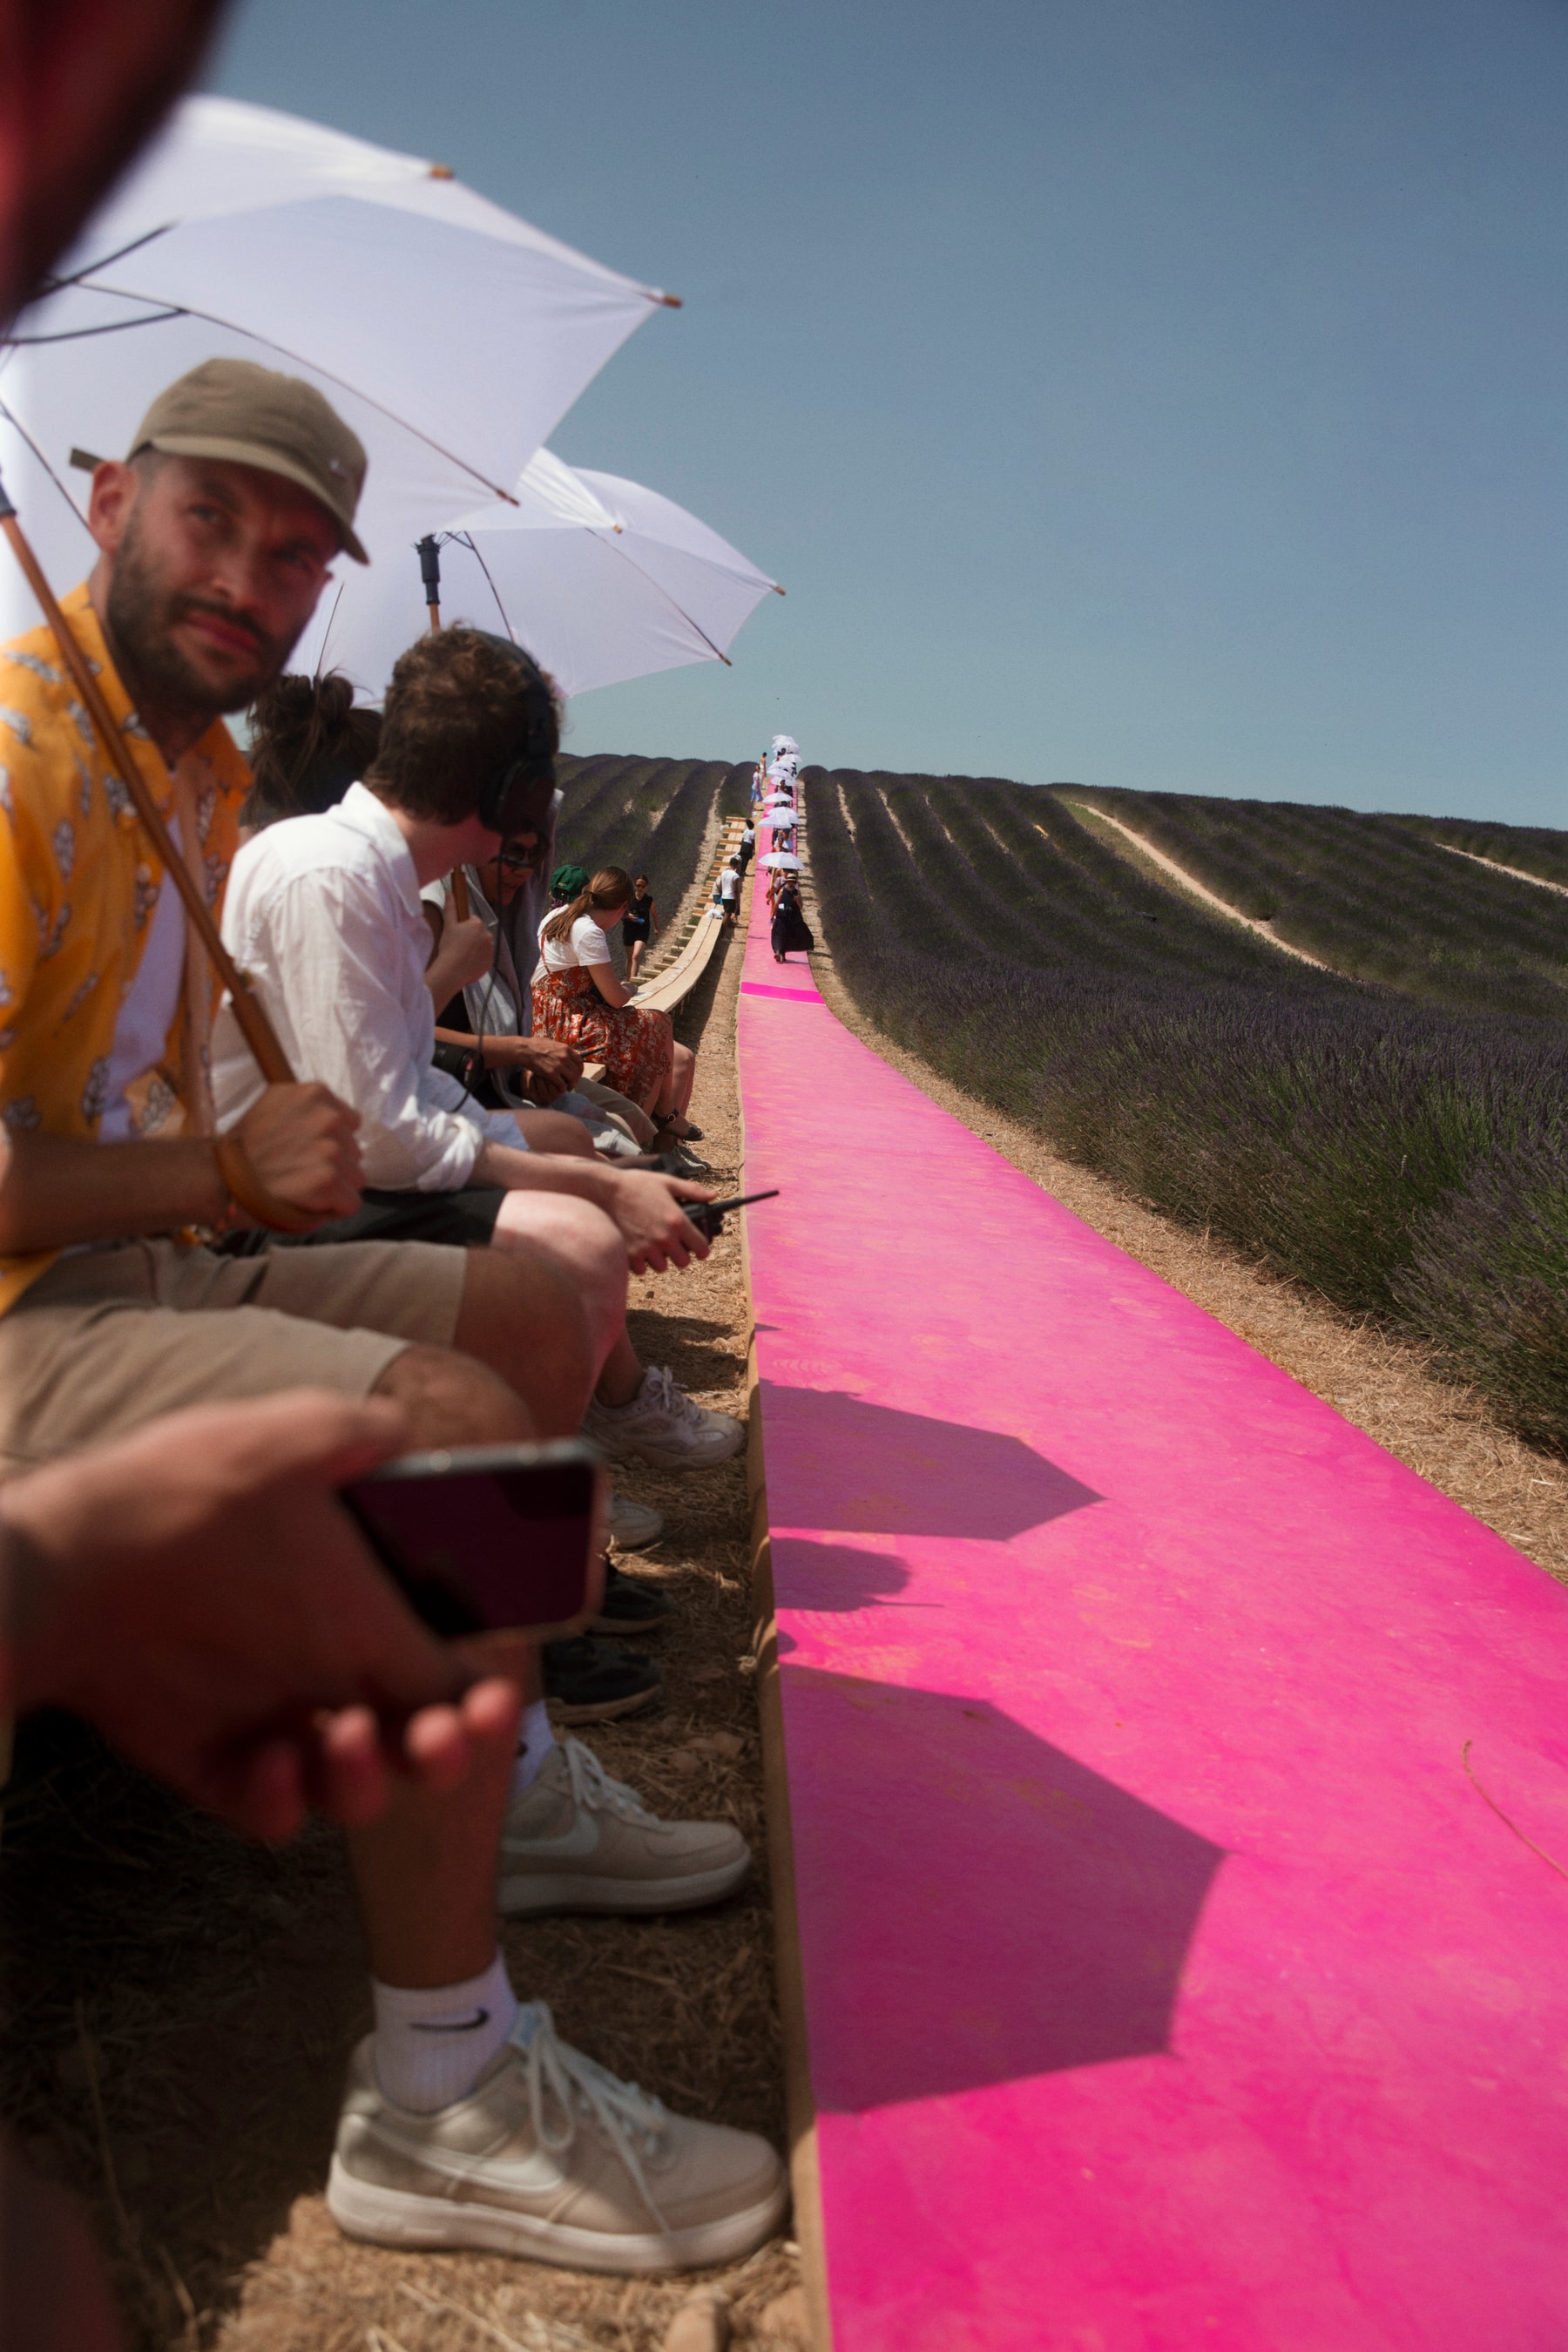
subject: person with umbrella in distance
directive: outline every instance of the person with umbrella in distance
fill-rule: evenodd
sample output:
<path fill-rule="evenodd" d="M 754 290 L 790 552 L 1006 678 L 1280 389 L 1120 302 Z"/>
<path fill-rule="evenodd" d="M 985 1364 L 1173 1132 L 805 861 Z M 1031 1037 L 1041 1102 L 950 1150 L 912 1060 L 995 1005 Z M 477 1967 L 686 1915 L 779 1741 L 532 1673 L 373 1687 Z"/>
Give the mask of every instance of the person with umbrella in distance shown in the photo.
<path fill-rule="evenodd" d="M 809 952 L 815 948 L 815 938 L 805 922 L 802 907 L 797 874 L 793 860 L 791 866 L 777 869 L 778 887 L 774 904 L 771 936 L 774 961 L 784 963 L 792 950 Z"/>

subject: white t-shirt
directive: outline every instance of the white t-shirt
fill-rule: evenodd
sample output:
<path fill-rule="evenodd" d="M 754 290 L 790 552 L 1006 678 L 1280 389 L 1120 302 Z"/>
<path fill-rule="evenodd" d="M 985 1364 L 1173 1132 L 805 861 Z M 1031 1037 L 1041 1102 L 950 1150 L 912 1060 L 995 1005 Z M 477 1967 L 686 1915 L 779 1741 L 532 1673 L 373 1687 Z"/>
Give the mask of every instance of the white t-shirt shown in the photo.
<path fill-rule="evenodd" d="M 723 901 L 727 903 L 735 898 L 739 883 L 739 876 L 731 869 L 727 866 L 721 872 L 720 879 L 722 898 Z"/>
<path fill-rule="evenodd" d="M 105 1105 L 98 1132 L 100 1142 L 130 1139 L 134 1132 L 125 1088 L 161 1062 L 178 1011 L 183 988 L 186 931 L 184 902 L 174 883 L 164 875 L 137 971 L 117 1016 L 105 1087 Z M 166 824 L 176 852 L 181 842 L 178 818 L 171 815 Z"/>
<path fill-rule="evenodd" d="M 607 937 L 603 928 L 589 913 L 576 919 L 565 939 L 551 939 L 542 941 L 542 961 L 547 971 L 559 971 L 578 967 L 611 965 L 613 960 Z"/>

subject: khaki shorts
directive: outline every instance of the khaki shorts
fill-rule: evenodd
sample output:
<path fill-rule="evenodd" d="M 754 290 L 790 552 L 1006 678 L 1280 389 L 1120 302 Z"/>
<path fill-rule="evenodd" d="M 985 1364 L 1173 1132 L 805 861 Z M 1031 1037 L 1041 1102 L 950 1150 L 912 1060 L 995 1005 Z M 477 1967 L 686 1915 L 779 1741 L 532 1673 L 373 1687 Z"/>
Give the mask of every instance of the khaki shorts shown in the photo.
<path fill-rule="evenodd" d="M 240 1259 L 155 1238 L 116 1243 L 58 1259 L 0 1321 L 0 1475 L 126 1432 L 163 1412 L 196 1402 L 239 1401 L 300 1386 L 318 1386 L 362 1397 L 372 1391 L 389 1364 L 410 1344 L 450 1345 L 462 1297 L 468 1255 L 461 1249 L 411 1241 L 277 1251 Z"/>

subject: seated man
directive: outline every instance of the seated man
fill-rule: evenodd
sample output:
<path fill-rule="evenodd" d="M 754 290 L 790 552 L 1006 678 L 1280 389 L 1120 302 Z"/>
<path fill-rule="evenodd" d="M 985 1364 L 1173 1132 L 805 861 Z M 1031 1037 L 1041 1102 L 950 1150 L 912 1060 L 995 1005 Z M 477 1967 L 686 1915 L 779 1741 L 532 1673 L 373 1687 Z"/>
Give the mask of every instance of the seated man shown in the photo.
<path fill-rule="evenodd" d="M 357 1114 L 318 1084 L 268 1087 L 219 1150 L 205 1129 L 203 1034 L 214 998 L 157 852 L 77 702 L 47 628 L 0 650 L 0 954 L 5 1020 L 0 1048 L 0 1475 L 129 1432 L 166 1410 L 307 1386 L 397 1404 L 411 1444 L 428 1447 L 566 1433 L 578 1424 L 599 1366 L 580 1284 L 546 1258 L 403 1244 L 225 1258 L 191 1236 L 247 1220 L 231 1185 L 309 1222 L 350 1214 L 358 1200 Z M 330 2196 L 342 2222 L 360 2234 L 487 2244 L 614 2269 L 721 2259 L 766 2236 L 784 2201 L 778 2159 L 761 2141 L 668 2116 L 558 2042 L 542 2010 L 517 2008 L 497 1946 L 494 1895 L 504 1822 L 513 1841 L 505 1878 L 556 1899 L 564 1832 L 641 1908 L 668 1859 L 636 1800 L 552 1748 L 527 1645 L 496 1636 L 465 1649 L 468 1675 L 502 1674 L 459 1789 L 400 1779 L 379 1819 L 349 1833 L 374 1981 L 375 2031 L 358 2060 Z M 211 897 L 222 891 L 248 774 L 222 722 L 281 669 L 340 551 L 364 560 L 353 529 L 364 452 L 314 389 L 242 362 L 211 362 L 159 396 L 122 462 L 96 468 L 89 520 L 100 553 L 89 582 L 68 598 L 66 623 L 90 660 L 129 751 Z M 626 1242 L 601 1208 L 564 1199 L 588 1288 L 625 1267 Z M 677 1829 L 689 1877 L 736 1864 L 734 1832 Z M 677 1203 L 646 1238 L 648 1262 L 685 1244 Z M 458 2143 L 492 2152 L 465 2158 L 465 2201 L 447 2198 L 451 2147 Z M 514 1759 L 518 1690 L 530 1700 L 521 1766 Z M 518 2189 L 528 2166 L 549 2172 L 548 2189 Z"/>
<path fill-rule="evenodd" d="M 326 1229 L 333 1240 L 409 1235 L 483 1245 L 561 1265 L 588 1297 L 603 1363 L 587 1426 L 607 1453 L 689 1470 L 731 1458 L 744 1440 L 737 1420 L 694 1405 L 662 1370 L 644 1370 L 625 1331 L 626 1269 L 683 1265 L 707 1249 L 677 1204 L 712 1194 L 683 1179 L 604 1165 L 574 1120 L 558 1119 L 583 1139 L 582 1159 L 531 1150 L 534 1123 L 547 1115 L 488 1111 L 433 1062 L 434 1011 L 425 977 L 430 940 L 422 915 L 421 888 L 457 867 L 492 857 L 510 834 L 539 831 L 550 811 L 558 724 L 553 697 L 537 667 L 510 641 L 458 625 L 419 639 L 398 660 L 386 698 L 376 759 L 334 809 L 268 828 L 238 851 L 224 909 L 225 942 L 258 990 L 292 1061 L 360 1111 L 363 1167 L 374 1194 L 354 1217 Z M 218 1125 L 226 1129 L 247 1115 L 262 1082 L 229 1008 L 214 1032 L 214 1086 Z M 612 1218 L 626 1245 L 617 1265 L 588 1270 L 575 1238 L 585 1202 Z M 506 807 L 499 801 L 498 744 L 513 747 Z"/>

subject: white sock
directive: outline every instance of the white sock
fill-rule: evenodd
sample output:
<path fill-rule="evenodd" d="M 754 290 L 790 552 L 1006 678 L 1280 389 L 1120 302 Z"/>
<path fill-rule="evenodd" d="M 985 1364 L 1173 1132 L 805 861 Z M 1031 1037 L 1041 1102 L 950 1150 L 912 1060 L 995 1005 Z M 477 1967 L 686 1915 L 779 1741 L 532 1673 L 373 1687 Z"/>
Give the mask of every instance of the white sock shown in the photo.
<path fill-rule="evenodd" d="M 530 1790 L 557 1743 L 544 1701 L 539 1700 L 527 1706 L 521 1722 L 518 1749 L 510 1780 L 510 1794 L 512 1798 L 521 1797 Z"/>
<path fill-rule="evenodd" d="M 398 1989 L 372 1979 L 374 2005 L 374 2073 L 383 2095 L 399 2107 L 423 2114 L 434 2113 L 465 2097 L 505 2043 L 519 2011 L 500 1951 L 487 1970 L 469 1981 L 435 1989 Z"/>

